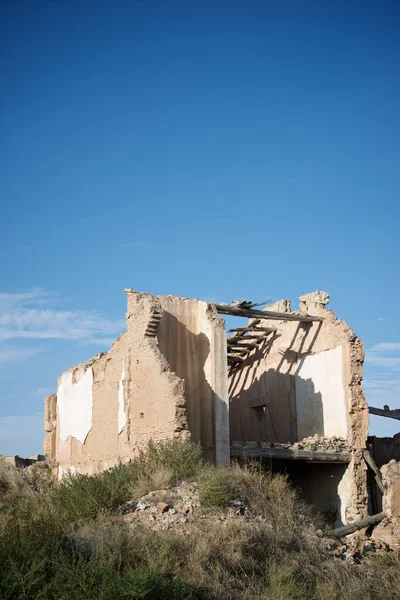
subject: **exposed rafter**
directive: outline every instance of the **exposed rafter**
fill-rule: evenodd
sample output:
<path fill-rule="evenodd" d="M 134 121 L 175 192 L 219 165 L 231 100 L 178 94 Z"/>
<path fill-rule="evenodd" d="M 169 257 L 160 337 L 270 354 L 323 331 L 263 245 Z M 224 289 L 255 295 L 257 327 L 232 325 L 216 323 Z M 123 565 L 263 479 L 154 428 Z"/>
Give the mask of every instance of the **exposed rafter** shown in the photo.
<path fill-rule="evenodd" d="M 382 409 L 369 406 L 368 408 L 370 413 L 371 414 L 386 417 L 395 419 L 400 420 L 400 409 L 396 409 L 390 410 L 389 407 Z"/>
<path fill-rule="evenodd" d="M 323 321 L 323 317 L 314 316 L 303 314 L 289 312 L 285 313 L 263 310 L 259 310 L 248 308 L 243 308 L 236 304 L 214 304 L 218 313 L 248 318 L 270 319 L 271 320 L 308 322 Z"/>
<path fill-rule="evenodd" d="M 272 333 L 276 332 L 278 328 L 270 327 L 257 327 L 261 319 L 255 319 L 245 327 L 232 330 L 235 333 L 227 339 L 228 363 L 232 368 L 239 366 L 252 351 L 258 348 L 263 341 Z"/>

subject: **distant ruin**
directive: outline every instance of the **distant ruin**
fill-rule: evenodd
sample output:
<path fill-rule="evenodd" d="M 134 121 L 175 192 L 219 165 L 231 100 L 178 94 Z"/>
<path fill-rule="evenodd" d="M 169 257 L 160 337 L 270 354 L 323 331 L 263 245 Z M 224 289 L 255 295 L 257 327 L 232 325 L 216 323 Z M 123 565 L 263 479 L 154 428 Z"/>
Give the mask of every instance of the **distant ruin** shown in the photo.
<path fill-rule="evenodd" d="M 315 292 L 301 297 L 299 309 L 292 312 L 289 300 L 284 300 L 258 311 L 251 302 L 244 301 L 225 304 L 168 296 L 156 296 L 127 289 L 127 329 L 112 345 L 111 349 L 59 376 L 57 394 L 45 398 L 45 453 L 59 478 L 67 472 L 93 474 L 131 459 L 151 440 L 182 439 L 200 443 L 207 459 L 218 465 L 228 464 L 231 457 L 252 457 L 268 463 L 271 468 L 288 472 L 293 482 L 301 488 L 307 500 L 330 517 L 333 524 L 340 526 L 366 517 L 374 499 L 376 510 L 382 510 L 382 493 L 366 461 L 369 416 L 362 385 L 364 353 L 363 344 L 350 327 L 326 307 L 330 296 L 325 292 Z M 227 334 L 222 314 L 243 317 L 247 321 Z M 369 454 L 373 464 L 373 450 L 370 443 Z"/>

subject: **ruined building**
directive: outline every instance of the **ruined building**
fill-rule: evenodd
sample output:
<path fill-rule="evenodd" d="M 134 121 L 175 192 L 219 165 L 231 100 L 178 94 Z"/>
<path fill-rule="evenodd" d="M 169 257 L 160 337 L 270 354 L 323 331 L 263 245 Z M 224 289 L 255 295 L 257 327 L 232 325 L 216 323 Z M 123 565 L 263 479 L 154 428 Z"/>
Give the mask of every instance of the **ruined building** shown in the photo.
<path fill-rule="evenodd" d="M 368 428 L 368 409 L 362 388 L 363 344 L 348 325 L 326 308 L 330 297 L 324 291 L 301 296 L 299 310 L 292 312 L 289 301 L 284 300 L 259 311 L 249 302 L 221 304 L 171 296 L 156 296 L 127 289 L 127 329 L 112 345 L 109 350 L 59 376 L 57 395 L 47 396 L 45 403 L 45 454 L 53 463 L 60 478 L 66 471 L 92 474 L 131 458 L 151 440 L 188 439 L 200 443 L 207 458 L 217 464 L 227 464 L 232 456 L 258 457 L 273 468 L 288 472 L 295 483 L 302 488 L 307 499 L 339 525 L 354 521 L 368 514 L 367 466 L 363 454 L 367 446 Z M 246 320 L 228 336 L 222 314 L 241 316 Z"/>

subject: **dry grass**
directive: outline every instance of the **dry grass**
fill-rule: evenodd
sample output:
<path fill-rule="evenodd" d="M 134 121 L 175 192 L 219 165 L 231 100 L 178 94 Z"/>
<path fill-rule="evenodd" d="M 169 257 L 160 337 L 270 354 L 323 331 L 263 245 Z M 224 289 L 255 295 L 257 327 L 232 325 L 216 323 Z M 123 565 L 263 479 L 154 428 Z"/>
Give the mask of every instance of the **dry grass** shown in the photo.
<path fill-rule="evenodd" d="M 150 472 L 146 472 L 140 475 L 135 482 L 132 488 L 132 495 L 134 499 L 138 499 L 146 495 L 151 491 L 167 489 L 171 484 L 173 477 L 172 472 L 164 467 L 162 467 Z"/>
<path fill-rule="evenodd" d="M 33 489 L 29 486 L 28 482 L 24 480 L 20 473 L 15 466 L 4 462 L 0 462 L 0 507 L 11 506 L 19 503 L 26 498 L 33 497 L 34 493 Z"/>
<path fill-rule="evenodd" d="M 328 556 L 327 541 L 314 535 L 319 524 L 314 521 L 309 508 L 302 503 L 284 477 L 267 474 L 249 464 L 225 469 L 205 468 L 196 448 L 175 443 L 152 447 L 148 463 L 145 457 L 128 465 L 121 465 L 96 477 L 77 477 L 68 479 L 54 489 L 45 485 L 47 474 L 17 470 L 9 465 L 0 464 L 0 496 L 4 507 L 0 516 L 0 597 L 15 600 L 63 600 L 76 599 L 150 600 L 173 598 L 177 600 L 347 600 L 397 600 L 400 596 L 400 565 L 394 554 L 373 556 L 354 566 Z M 171 531 L 153 531 L 142 525 L 129 525 L 114 510 L 134 494 L 138 497 L 151 491 L 168 489 L 172 482 L 192 476 L 196 471 L 199 476 L 200 493 L 211 507 L 224 505 L 232 499 L 239 499 L 249 507 L 250 518 L 220 518 L 225 509 L 206 510 L 206 518 L 197 518 L 182 534 Z"/>
<path fill-rule="evenodd" d="M 229 470 L 225 468 L 216 469 L 210 468 L 204 470 L 200 475 L 198 487 L 199 496 L 202 506 L 207 507 L 222 507 L 227 505 L 232 498 L 233 494 L 230 484 Z"/>

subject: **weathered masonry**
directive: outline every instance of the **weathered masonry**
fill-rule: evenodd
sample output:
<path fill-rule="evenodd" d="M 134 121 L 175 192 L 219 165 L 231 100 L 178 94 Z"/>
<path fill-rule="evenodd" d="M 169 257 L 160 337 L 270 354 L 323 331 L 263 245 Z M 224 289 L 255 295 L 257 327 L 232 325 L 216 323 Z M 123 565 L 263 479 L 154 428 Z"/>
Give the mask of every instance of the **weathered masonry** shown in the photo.
<path fill-rule="evenodd" d="M 57 396 L 46 397 L 45 416 L 45 428 L 48 434 L 45 440 L 45 454 L 55 460 L 59 476 L 68 470 L 93 474 L 132 457 L 151 440 L 156 441 L 175 438 L 191 439 L 201 444 L 207 457 L 217 463 L 227 463 L 230 456 L 227 384 L 226 334 L 223 319 L 219 317 L 214 306 L 202 301 L 172 297 L 158 297 L 126 289 L 128 299 L 127 330 L 113 344 L 109 352 L 99 354 L 88 362 L 71 369 L 59 377 Z"/>
<path fill-rule="evenodd" d="M 60 478 L 65 472 L 96 473 L 135 456 L 151 440 L 190 439 L 201 444 L 207 458 L 217 464 L 227 464 L 232 457 L 252 456 L 267 464 L 271 468 L 287 472 L 309 501 L 330 517 L 337 526 L 356 521 L 368 515 L 367 464 L 364 457 L 368 434 L 368 410 L 362 387 L 363 345 L 349 326 L 325 308 L 330 298 L 324 291 L 301 296 L 299 310 L 292 312 L 289 301 L 284 300 L 258 311 L 250 301 L 220 304 L 170 296 L 155 296 L 128 289 L 127 329 L 112 345 L 109 350 L 59 376 L 57 395 L 47 396 L 45 403 L 45 451 Z M 224 319 L 221 315 L 232 315 L 246 319 L 227 336 Z"/>

